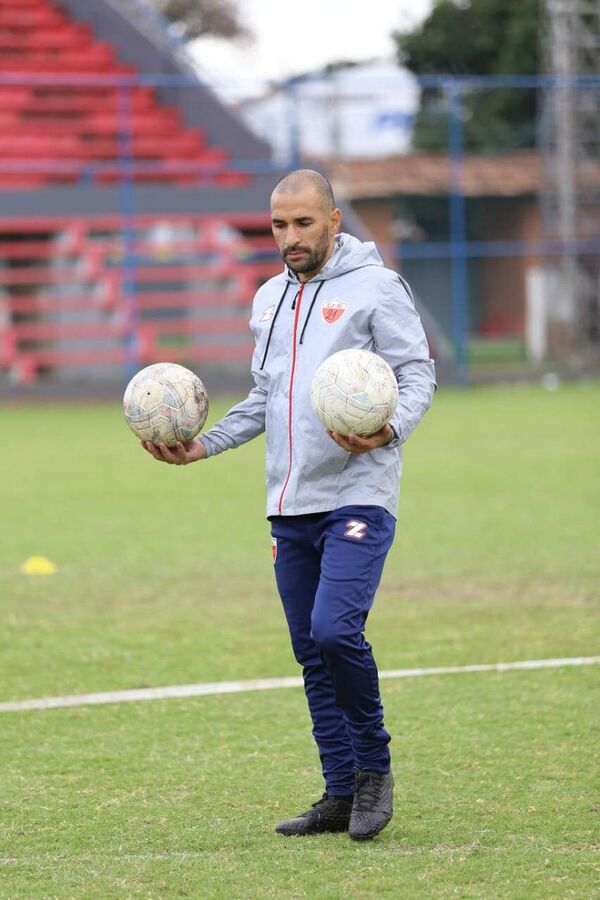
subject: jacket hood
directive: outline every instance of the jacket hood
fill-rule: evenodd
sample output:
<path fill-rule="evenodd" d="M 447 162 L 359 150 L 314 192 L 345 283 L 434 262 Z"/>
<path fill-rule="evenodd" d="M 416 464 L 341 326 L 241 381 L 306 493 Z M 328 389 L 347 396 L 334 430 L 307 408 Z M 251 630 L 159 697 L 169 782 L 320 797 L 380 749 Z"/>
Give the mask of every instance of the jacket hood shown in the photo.
<path fill-rule="evenodd" d="M 365 266 L 375 265 L 383 267 L 384 263 L 373 242 L 362 242 L 353 236 L 346 233 L 341 233 L 335 236 L 335 245 L 333 253 L 322 269 L 314 277 L 310 281 L 324 281 L 334 278 Z M 295 273 L 286 266 L 285 275 L 287 281 L 297 283 L 298 279 Z"/>

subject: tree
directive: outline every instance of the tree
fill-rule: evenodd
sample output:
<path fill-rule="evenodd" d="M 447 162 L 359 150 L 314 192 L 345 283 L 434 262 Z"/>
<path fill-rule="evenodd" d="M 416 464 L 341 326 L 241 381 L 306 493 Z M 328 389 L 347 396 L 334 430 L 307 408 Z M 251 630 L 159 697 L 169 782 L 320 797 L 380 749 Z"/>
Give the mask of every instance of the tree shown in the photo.
<path fill-rule="evenodd" d="M 185 41 L 208 35 L 232 39 L 248 37 L 250 32 L 241 21 L 234 0 L 151 0 L 152 3 L 167 20 L 179 26 L 181 36 Z"/>
<path fill-rule="evenodd" d="M 503 0 L 435 0 L 434 7 L 426 20 L 412 32 L 395 34 L 399 62 L 417 74 L 492 75 L 525 75 L 537 73 L 539 64 L 538 49 L 538 0 L 520 0 L 514 3 Z M 468 149 L 485 150 L 499 150 L 534 145 L 536 128 L 535 97 L 533 90 L 516 88 L 469 91 L 464 96 L 464 115 L 465 144 Z M 421 149 L 441 149 L 447 146 L 446 119 L 442 93 L 439 89 L 425 88 L 422 93 L 421 104 L 415 127 L 414 144 Z"/>

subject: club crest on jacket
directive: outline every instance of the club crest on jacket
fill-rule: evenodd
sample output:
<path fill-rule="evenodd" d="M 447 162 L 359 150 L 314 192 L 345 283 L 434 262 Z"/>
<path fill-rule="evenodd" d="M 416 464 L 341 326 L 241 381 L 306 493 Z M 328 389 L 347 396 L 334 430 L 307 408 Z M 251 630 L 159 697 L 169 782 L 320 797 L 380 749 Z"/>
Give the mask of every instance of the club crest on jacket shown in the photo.
<path fill-rule="evenodd" d="M 321 314 L 326 324 L 331 325 L 338 321 L 344 314 L 346 310 L 346 305 L 341 299 L 331 299 L 329 300 L 324 300 L 321 306 Z"/>

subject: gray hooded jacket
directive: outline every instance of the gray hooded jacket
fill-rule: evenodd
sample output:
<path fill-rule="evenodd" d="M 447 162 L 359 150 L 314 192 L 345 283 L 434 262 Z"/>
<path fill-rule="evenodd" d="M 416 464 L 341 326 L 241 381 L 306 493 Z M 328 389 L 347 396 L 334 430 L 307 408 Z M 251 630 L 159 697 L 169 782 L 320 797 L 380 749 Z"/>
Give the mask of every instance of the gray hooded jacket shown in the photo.
<path fill-rule="evenodd" d="M 348 234 L 338 234 L 332 256 L 316 276 L 302 285 L 289 269 L 267 281 L 255 295 L 250 325 L 256 341 L 251 370 L 256 385 L 245 399 L 201 437 L 209 456 L 234 448 L 266 431 L 267 516 L 324 512 L 347 505 L 379 505 L 396 516 L 402 463 L 400 445 L 407 439 L 430 405 L 435 388 L 435 374 L 425 335 L 407 284 L 394 272 L 385 267 L 373 243 L 363 243 Z M 316 417 L 310 403 L 310 383 L 317 368 L 331 353 L 348 348 L 368 349 L 381 355 L 393 368 L 399 385 L 399 403 L 391 424 L 398 437 L 388 445 L 364 454 L 350 454 L 335 444 Z"/>

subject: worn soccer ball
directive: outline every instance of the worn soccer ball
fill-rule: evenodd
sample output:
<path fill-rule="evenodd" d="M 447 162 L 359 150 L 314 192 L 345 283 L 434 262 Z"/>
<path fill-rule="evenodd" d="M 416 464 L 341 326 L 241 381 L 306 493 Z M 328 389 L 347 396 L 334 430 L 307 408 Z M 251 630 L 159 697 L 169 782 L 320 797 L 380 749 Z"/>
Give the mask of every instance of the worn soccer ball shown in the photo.
<path fill-rule="evenodd" d="M 311 382 L 310 397 L 314 412 L 326 428 L 343 435 L 353 433 L 363 437 L 369 436 L 381 429 L 394 413 L 398 402 L 398 385 L 392 369 L 385 360 L 376 354 L 367 350 L 347 349 L 335 353 L 326 359 L 317 370 Z"/>
<path fill-rule="evenodd" d="M 126 421 L 133 433 L 142 440 L 174 446 L 178 441 L 186 443 L 198 434 L 206 421 L 209 405 L 206 390 L 200 378 L 187 368 L 174 363 L 157 363 L 144 368 L 135 375 L 128 384 L 123 399 L 123 408 Z"/>

